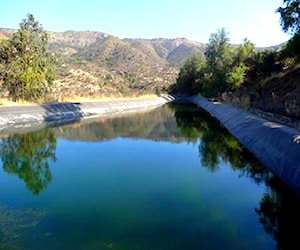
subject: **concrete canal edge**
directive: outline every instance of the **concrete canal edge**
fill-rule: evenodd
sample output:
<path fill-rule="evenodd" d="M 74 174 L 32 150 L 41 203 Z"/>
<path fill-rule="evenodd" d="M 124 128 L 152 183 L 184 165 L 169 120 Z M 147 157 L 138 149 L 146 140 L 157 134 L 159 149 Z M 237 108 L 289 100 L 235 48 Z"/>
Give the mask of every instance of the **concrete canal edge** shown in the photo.
<path fill-rule="evenodd" d="M 184 101 L 191 102 L 204 109 L 221 122 L 236 139 L 259 159 L 266 167 L 283 181 L 300 196 L 300 131 L 297 129 L 269 121 L 259 117 L 244 110 L 225 103 L 213 102 L 201 97 L 184 98 Z M 86 119 L 101 117 L 112 117 L 135 112 L 147 111 L 174 100 L 174 97 L 167 95 L 167 96 L 147 98 L 133 98 L 117 100 L 106 100 L 94 102 L 52 103 L 39 105 L 0 107 L 0 133 L 25 132 L 63 124 L 77 122 Z"/>
<path fill-rule="evenodd" d="M 6 133 L 30 131 L 46 127 L 59 125 L 76 122 L 86 119 L 101 117 L 112 117 L 124 114 L 150 110 L 157 107 L 174 100 L 174 97 L 167 95 L 159 97 L 139 98 L 118 99 L 112 100 L 105 100 L 93 102 L 64 102 L 50 103 L 38 105 L 14 106 L 0 107 L 0 133 Z"/>
<path fill-rule="evenodd" d="M 192 97 L 187 99 L 189 102 L 193 103 L 207 111 L 214 117 L 220 121 L 223 125 L 236 139 L 259 159 L 271 172 L 278 177 L 298 195 L 300 196 L 300 131 L 294 128 L 266 120 L 248 112 L 247 111 L 228 104 L 210 101 L 202 97 Z"/>

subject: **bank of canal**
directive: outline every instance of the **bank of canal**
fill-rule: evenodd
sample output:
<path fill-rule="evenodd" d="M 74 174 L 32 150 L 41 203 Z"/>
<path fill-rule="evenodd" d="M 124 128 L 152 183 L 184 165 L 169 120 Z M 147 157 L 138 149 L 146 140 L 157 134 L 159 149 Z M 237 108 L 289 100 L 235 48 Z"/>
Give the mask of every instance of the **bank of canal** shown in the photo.
<path fill-rule="evenodd" d="M 14 106 L 0 107 L 0 132 L 11 131 L 17 129 L 21 130 L 28 129 L 36 130 L 34 129 L 39 128 L 67 123 L 78 122 L 84 119 L 103 117 L 112 117 L 133 112 L 146 111 L 155 108 L 171 101 L 175 98 L 174 97 L 167 95 L 168 96 L 143 98 L 135 98 L 108 100 L 85 102 L 65 102 L 49 103 L 38 105 Z"/>
<path fill-rule="evenodd" d="M 226 127 L 233 136 L 252 153 L 267 167 L 293 190 L 300 196 L 300 130 L 281 124 L 269 121 L 248 112 L 244 110 L 225 103 L 210 101 L 202 97 L 191 97 L 186 100 L 204 109 L 221 122 L 224 127 Z"/>
<path fill-rule="evenodd" d="M 269 121 L 248 112 L 244 110 L 228 104 L 210 101 L 201 97 L 190 97 L 182 100 L 186 102 L 191 102 L 204 109 L 221 122 L 237 140 L 241 143 L 277 176 L 281 179 L 293 190 L 300 196 L 300 131 L 297 129 Z M 123 114 L 149 110 L 162 105 L 166 103 L 174 101 L 174 97 L 170 96 L 162 96 L 164 97 L 140 98 L 136 98 L 93 102 L 59 103 L 13 107 L 0 107 L 0 132 L 3 133 L 19 130 L 35 130 L 39 128 L 67 123 L 79 122 L 84 119 L 102 117 L 109 117 L 118 116 Z M 178 101 L 182 101 L 179 97 Z"/>

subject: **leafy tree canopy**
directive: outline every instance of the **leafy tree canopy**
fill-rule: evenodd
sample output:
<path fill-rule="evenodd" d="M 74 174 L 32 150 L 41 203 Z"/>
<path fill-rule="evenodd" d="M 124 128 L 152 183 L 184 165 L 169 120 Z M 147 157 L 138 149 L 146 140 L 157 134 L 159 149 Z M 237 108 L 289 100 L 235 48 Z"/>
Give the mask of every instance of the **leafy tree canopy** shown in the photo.
<path fill-rule="evenodd" d="M 283 3 L 286 6 L 282 7 L 280 7 L 275 11 L 281 14 L 281 25 L 283 29 L 285 32 L 289 32 L 293 34 L 298 33 L 300 30 L 300 0 L 284 0 Z"/>
<path fill-rule="evenodd" d="M 0 70 L 0 79 L 2 79 L 4 88 L 8 90 L 10 97 L 15 101 L 22 99 L 31 101 L 40 99 L 41 97 L 45 97 L 50 92 L 54 82 L 54 77 L 53 60 L 48 51 L 48 33 L 44 31 L 42 27 L 32 14 L 28 14 L 26 19 L 25 17 L 20 24 L 20 29 L 14 33 L 11 39 L 0 43 L 0 61 L 1 65 Z"/>

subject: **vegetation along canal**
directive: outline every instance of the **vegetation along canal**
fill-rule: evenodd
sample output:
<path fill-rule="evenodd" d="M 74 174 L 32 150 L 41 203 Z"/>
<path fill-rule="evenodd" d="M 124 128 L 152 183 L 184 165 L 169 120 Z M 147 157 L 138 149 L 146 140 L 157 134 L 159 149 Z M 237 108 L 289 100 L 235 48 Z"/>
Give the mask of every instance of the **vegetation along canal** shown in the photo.
<path fill-rule="evenodd" d="M 193 105 L 170 103 L 148 112 L 107 119 L 98 119 L 25 133 L 1 134 L 0 145 L 1 166 L 0 183 L 0 249 L 173 249 L 289 249 L 298 244 L 298 232 L 292 229 L 300 224 L 300 200 L 288 187 L 265 168 L 214 119 L 203 110 Z"/>

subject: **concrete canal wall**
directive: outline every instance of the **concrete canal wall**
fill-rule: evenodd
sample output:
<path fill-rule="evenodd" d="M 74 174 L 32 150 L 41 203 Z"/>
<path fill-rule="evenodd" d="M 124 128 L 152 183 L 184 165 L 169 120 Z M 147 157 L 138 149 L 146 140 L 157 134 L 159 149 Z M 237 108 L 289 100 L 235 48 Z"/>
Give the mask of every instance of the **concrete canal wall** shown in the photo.
<path fill-rule="evenodd" d="M 300 130 L 273 122 L 267 120 L 250 113 L 244 110 L 231 105 L 217 102 L 213 102 L 201 97 L 192 97 L 183 100 L 191 102 L 206 110 L 223 124 L 229 131 L 236 138 L 266 166 L 300 196 Z M 54 103 L 39 105 L 22 106 L 12 107 L 0 107 L 0 133 L 9 133 L 19 131 L 34 130 L 50 126 L 55 126 L 67 123 L 78 122 L 84 119 L 103 117 L 111 117 L 133 112 L 146 111 L 174 100 L 173 96 L 165 96 L 141 99 L 143 98 L 138 98 L 92 102 L 64 103 Z"/>
<path fill-rule="evenodd" d="M 238 108 L 228 104 L 210 101 L 201 97 L 193 97 L 188 99 L 191 102 L 206 110 L 223 124 L 235 138 L 259 159 L 272 172 L 282 180 L 293 190 L 300 196 L 300 130 L 277 123 L 266 120 L 250 113 L 245 110 Z"/>
<path fill-rule="evenodd" d="M 0 133 L 24 130 L 24 128 L 28 128 L 28 130 L 36 128 L 41 128 L 49 126 L 55 126 L 67 123 L 78 122 L 83 119 L 102 117 L 111 117 L 129 113 L 149 110 L 162 105 L 173 100 L 173 96 L 164 96 L 162 97 L 140 98 L 134 98 L 111 100 L 106 100 L 94 102 L 52 103 L 38 105 L 16 106 L 0 107 Z"/>

